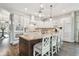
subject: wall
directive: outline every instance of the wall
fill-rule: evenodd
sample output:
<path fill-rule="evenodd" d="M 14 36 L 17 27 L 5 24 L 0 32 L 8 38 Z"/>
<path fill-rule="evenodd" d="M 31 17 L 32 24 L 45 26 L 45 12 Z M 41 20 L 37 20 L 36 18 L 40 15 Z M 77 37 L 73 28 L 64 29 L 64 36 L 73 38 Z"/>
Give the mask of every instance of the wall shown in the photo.
<path fill-rule="evenodd" d="M 79 42 L 79 11 L 76 11 L 75 14 L 75 41 L 78 42 Z"/>

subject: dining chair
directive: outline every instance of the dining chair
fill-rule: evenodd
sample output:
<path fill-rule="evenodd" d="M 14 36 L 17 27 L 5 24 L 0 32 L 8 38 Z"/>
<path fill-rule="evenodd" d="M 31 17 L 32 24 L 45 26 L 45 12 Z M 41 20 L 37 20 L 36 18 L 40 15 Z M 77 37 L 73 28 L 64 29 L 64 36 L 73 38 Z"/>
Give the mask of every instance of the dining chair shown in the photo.
<path fill-rule="evenodd" d="M 50 45 L 51 43 L 50 47 L 51 46 L 50 52 L 52 56 L 56 53 L 57 55 L 57 42 L 58 36 L 56 35 L 52 35 L 50 42 L 51 40 Z"/>
<path fill-rule="evenodd" d="M 63 35 L 62 31 L 62 27 L 59 28 L 58 37 L 57 44 L 58 50 L 57 48 L 58 52 L 61 50 L 61 49 L 63 45 L 63 37 L 62 33 Z"/>
<path fill-rule="evenodd" d="M 56 36 L 57 36 L 57 52 L 59 52 L 61 47 L 61 38 L 60 33 L 61 35 L 60 30 L 61 29 L 57 28 L 55 29 L 55 33 L 52 34 Z"/>
<path fill-rule="evenodd" d="M 34 45 L 33 50 L 33 55 L 36 56 L 50 56 L 50 37 L 52 36 L 49 35 L 47 36 L 46 36 L 42 38 L 42 42 L 40 42 Z"/>
<path fill-rule="evenodd" d="M 58 37 L 57 44 L 58 50 L 57 48 L 58 52 L 60 52 L 61 48 L 62 50 L 63 42 L 62 34 L 59 30 Z"/>
<path fill-rule="evenodd" d="M 59 52 L 61 48 L 61 40 L 60 36 L 58 36 L 57 43 L 57 51 Z"/>
<path fill-rule="evenodd" d="M 61 48 L 63 45 L 63 30 L 61 28 L 60 32 L 60 36 L 61 44 Z"/>

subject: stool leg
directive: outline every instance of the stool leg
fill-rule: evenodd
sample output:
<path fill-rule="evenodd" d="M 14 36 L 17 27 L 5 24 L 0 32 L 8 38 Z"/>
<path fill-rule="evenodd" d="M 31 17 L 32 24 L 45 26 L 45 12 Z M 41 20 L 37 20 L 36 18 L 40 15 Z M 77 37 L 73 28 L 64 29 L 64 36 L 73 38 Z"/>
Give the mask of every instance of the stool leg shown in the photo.
<path fill-rule="evenodd" d="M 48 56 L 50 56 L 50 50 L 48 53 Z"/>
<path fill-rule="evenodd" d="M 35 48 L 33 51 L 33 56 L 35 56 Z"/>

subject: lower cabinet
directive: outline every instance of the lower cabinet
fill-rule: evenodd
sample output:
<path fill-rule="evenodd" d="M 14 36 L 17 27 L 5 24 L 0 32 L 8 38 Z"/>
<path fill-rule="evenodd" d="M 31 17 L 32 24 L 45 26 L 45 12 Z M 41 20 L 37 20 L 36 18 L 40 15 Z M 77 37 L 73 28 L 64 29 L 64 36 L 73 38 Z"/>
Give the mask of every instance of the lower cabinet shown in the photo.
<path fill-rule="evenodd" d="M 30 40 L 30 41 L 21 37 L 19 39 L 19 55 L 22 56 L 33 56 L 33 47 L 36 43 L 41 42 L 41 39 Z"/>

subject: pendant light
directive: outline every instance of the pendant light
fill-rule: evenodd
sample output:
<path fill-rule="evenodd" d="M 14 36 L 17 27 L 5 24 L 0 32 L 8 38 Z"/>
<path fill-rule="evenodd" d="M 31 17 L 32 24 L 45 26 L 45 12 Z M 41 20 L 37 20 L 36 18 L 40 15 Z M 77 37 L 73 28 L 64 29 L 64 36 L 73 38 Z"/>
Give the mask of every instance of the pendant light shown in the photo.
<path fill-rule="evenodd" d="M 43 15 L 43 12 L 44 8 L 43 4 L 40 4 L 39 15 L 40 19 Z"/>
<path fill-rule="evenodd" d="M 49 20 L 52 21 L 52 5 L 50 5 L 50 16 Z"/>

